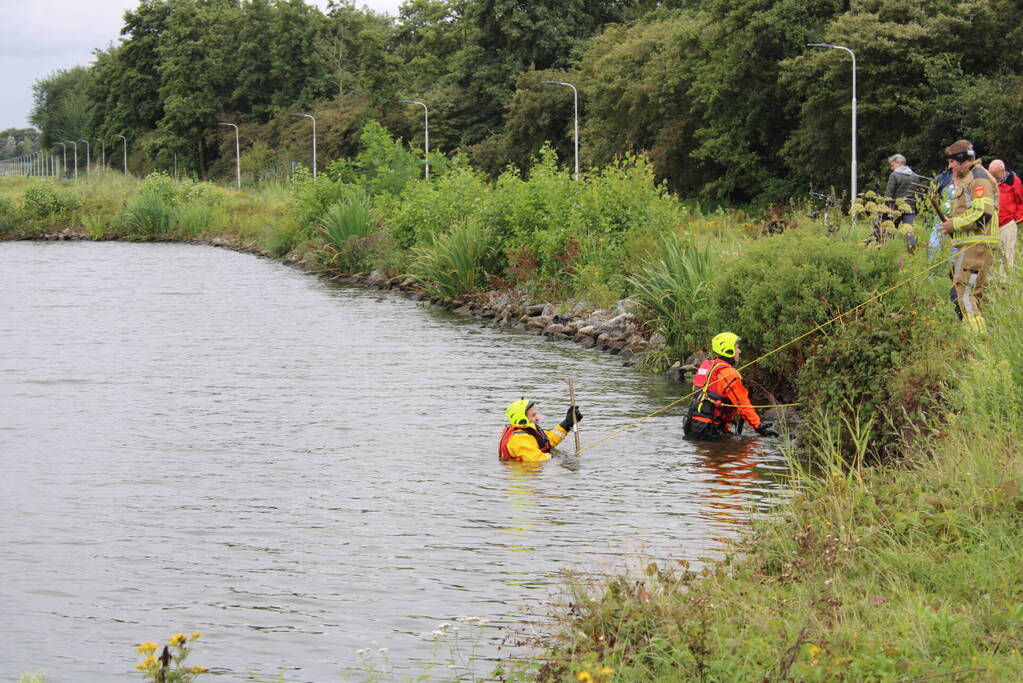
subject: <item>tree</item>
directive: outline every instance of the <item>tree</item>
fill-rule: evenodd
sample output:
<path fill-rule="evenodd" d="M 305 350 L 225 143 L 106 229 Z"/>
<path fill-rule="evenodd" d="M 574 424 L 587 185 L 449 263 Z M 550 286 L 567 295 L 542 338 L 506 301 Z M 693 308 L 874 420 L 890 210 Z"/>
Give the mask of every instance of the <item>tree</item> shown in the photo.
<path fill-rule="evenodd" d="M 34 83 L 33 88 L 34 105 L 28 120 L 41 130 L 41 143 L 45 148 L 63 140 L 86 138 L 91 137 L 90 125 L 93 103 L 89 94 L 92 78 L 91 72 L 85 67 L 76 66 L 65 70 L 60 70 Z"/>

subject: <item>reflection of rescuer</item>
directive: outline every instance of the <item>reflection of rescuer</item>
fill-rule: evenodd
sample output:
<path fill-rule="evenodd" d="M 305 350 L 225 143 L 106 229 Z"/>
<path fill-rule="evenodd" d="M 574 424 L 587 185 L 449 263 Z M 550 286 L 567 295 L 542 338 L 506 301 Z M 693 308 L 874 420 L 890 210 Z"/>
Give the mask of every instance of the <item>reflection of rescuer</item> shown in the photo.
<path fill-rule="evenodd" d="M 984 326 L 979 301 L 994 258 L 992 248 L 998 245 L 999 239 L 997 235 L 999 190 L 994 179 L 975 157 L 972 143 L 966 140 L 959 140 L 945 149 L 956 187 L 951 216 L 943 221 L 942 230 L 951 236 L 951 244 L 956 250 L 952 263 L 951 277 L 953 281 L 952 295 L 958 316 L 975 332 L 983 331 Z"/>
<path fill-rule="evenodd" d="M 750 403 L 749 397 L 740 375 L 733 365 L 740 355 L 739 336 L 729 332 L 722 332 L 712 339 L 711 346 L 715 357 L 704 361 L 693 378 L 694 388 L 698 390 L 691 402 L 684 423 L 684 433 L 691 438 L 714 438 L 729 432 L 729 425 L 737 415 L 761 436 L 779 436 L 770 423 L 763 423 Z"/>
<path fill-rule="evenodd" d="M 501 434 L 498 450 L 500 458 L 530 462 L 550 460 L 552 449 L 560 443 L 576 423 L 582 420 L 582 415 L 578 407 L 568 407 L 565 419 L 553 430 L 544 430 L 539 426 L 540 418 L 533 401 L 521 399 L 510 404 L 505 413 L 509 423 Z"/>

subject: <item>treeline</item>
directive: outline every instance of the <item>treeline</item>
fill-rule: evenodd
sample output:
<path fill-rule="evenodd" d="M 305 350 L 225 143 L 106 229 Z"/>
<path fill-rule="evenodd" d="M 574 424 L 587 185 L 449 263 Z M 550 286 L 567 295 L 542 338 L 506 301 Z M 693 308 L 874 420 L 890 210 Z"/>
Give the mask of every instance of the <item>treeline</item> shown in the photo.
<path fill-rule="evenodd" d="M 0 131 L 0 159 L 8 159 L 37 151 L 40 141 L 39 132 L 31 128 L 11 128 Z"/>
<path fill-rule="evenodd" d="M 254 180 L 282 174 L 291 160 L 310 165 L 308 120 L 291 115 L 305 111 L 317 117 L 320 160 L 353 156 L 359 149 L 359 132 L 368 120 L 380 121 L 391 133 L 423 147 L 423 111 L 400 101 L 413 98 L 429 105 L 431 151 L 464 152 L 474 165 L 495 176 L 510 163 L 525 169 L 544 141 L 551 140 L 565 165 L 572 164 L 572 91 L 543 81 L 567 81 L 579 86 L 582 166 L 601 166 L 630 151 L 648 154 L 658 177 L 682 195 L 741 201 L 803 194 L 808 186 L 847 188 L 850 150 L 851 60 L 846 52 L 806 47 L 810 41 L 844 45 L 856 52 L 861 188 L 884 180 L 886 156 L 899 151 L 920 171 L 943 166 L 941 148 L 959 136 L 972 139 L 981 154 L 1005 157 L 1011 166 L 1023 158 L 1023 127 L 1019 114 L 1023 87 L 1023 53 L 1018 48 L 1023 21 L 1012 0 L 975 0 L 953 4 L 931 0 L 749 0 L 533 0 L 407 0 L 396 19 L 357 8 L 350 2 L 332 2 L 325 13 L 301 0 L 144 0 L 126 14 L 120 42 L 97 52 L 92 65 L 63 70 L 37 82 L 31 121 L 41 129 L 44 146 L 68 139 L 127 135 L 132 142 L 131 166 L 140 171 L 169 167 L 175 156 L 183 171 L 202 177 L 228 176 L 234 163 L 233 133 L 218 121 L 240 123 L 245 170 Z"/>

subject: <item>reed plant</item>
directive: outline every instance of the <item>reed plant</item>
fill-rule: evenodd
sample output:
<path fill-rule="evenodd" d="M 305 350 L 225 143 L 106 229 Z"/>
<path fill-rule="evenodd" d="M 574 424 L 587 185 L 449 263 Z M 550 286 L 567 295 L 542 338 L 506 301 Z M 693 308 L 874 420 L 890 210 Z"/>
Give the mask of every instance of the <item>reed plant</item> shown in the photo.
<path fill-rule="evenodd" d="M 323 251 L 326 263 L 345 272 L 352 272 L 364 265 L 368 245 L 367 240 L 374 231 L 374 226 L 370 218 L 371 200 L 365 192 L 355 187 L 348 187 L 345 191 L 341 199 L 328 207 L 325 213 L 317 224 L 316 229 L 323 237 L 324 242 Z"/>
<path fill-rule="evenodd" d="M 143 239 L 162 239 L 166 237 L 171 224 L 172 214 L 172 209 L 162 194 L 154 192 L 140 192 L 130 199 L 121 214 L 120 219 L 121 228 L 128 236 Z"/>
<path fill-rule="evenodd" d="M 413 260 L 411 269 L 413 276 L 425 284 L 429 293 L 442 298 L 453 299 L 478 290 L 484 285 L 488 271 L 494 268 L 497 254 L 490 231 L 476 221 L 467 220 L 460 223 L 448 232 L 436 236 L 431 245 L 416 247 L 413 251 Z"/>
<path fill-rule="evenodd" d="M 673 233 L 661 242 L 659 255 L 639 273 L 628 278 L 632 296 L 649 318 L 657 330 L 663 334 L 677 355 L 684 356 L 691 349 L 699 346 L 699 335 L 707 336 L 701 330 L 695 329 L 692 321 L 694 314 L 708 303 L 713 272 L 716 261 L 708 246 L 698 247 L 688 238 Z"/>

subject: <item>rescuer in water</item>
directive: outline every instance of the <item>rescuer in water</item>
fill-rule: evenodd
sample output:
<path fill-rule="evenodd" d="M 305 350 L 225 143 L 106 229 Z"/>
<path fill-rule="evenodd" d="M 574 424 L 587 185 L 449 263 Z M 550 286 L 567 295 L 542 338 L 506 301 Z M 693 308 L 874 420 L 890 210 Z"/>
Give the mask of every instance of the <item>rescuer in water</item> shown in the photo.
<path fill-rule="evenodd" d="M 565 419 L 553 430 L 544 430 L 539 426 L 540 418 L 533 401 L 526 399 L 520 399 L 510 404 L 506 411 L 508 423 L 501 435 L 498 450 L 500 459 L 534 462 L 549 460 L 551 451 L 562 441 L 576 423 L 582 420 L 582 415 L 578 407 L 568 407 Z"/>
<path fill-rule="evenodd" d="M 730 332 L 722 332 L 713 338 L 711 344 L 714 357 L 703 362 L 694 376 L 693 383 L 697 392 L 691 402 L 683 424 L 685 436 L 697 439 L 707 439 L 730 433 L 729 426 L 737 414 L 760 436 L 779 436 L 770 423 L 763 423 L 750 403 L 748 392 L 742 382 L 740 374 L 734 366 L 740 354 L 738 343 L 741 338 Z"/>

